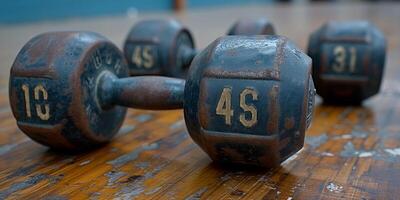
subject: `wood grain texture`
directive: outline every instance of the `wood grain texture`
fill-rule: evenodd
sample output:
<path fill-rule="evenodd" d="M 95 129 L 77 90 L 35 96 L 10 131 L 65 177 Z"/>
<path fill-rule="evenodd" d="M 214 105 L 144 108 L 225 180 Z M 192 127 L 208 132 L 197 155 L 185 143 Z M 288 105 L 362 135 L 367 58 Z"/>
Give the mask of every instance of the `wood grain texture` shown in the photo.
<path fill-rule="evenodd" d="M 0 108 L 0 199 L 135 199 L 266 199 L 400 199 L 400 191 L 400 94 L 399 82 L 400 48 L 400 3 L 387 4 L 350 4 L 340 5 L 318 4 L 311 6 L 300 6 L 278 5 L 270 7 L 260 6 L 189 12 L 177 15 L 169 13 L 142 15 L 137 18 L 114 17 L 107 19 L 76 20 L 59 23 L 45 23 L 0 27 L 0 46 L 6 48 L 0 52 L 1 73 Z M 305 49 L 309 34 L 328 19 L 368 19 L 375 23 L 386 34 L 389 46 L 384 81 L 379 94 L 368 100 L 360 107 L 339 107 L 323 105 L 318 101 L 312 126 L 307 132 L 305 148 L 285 162 L 279 169 L 269 170 L 225 167 L 214 164 L 200 148 L 194 144 L 187 133 L 181 111 L 170 111 L 156 112 L 133 110 L 129 112 L 120 133 L 112 143 L 97 150 L 81 154 L 70 154 L 50 150 L 31 141 L 17 128 L 9 107 L 7 93 L 8 70 L 20 47 L 31 37 L 40 32 L 53 30 L 88 29 L 102 33 L 121 44 L 132 23 L 143 18 L 168 17 L 176 17 L 192 28 L 202 48 L 215 37 L 223 34 L 233 21 L 232 16 L 267 16 L 275 23 L 278 32 L 291 38 Z"/>

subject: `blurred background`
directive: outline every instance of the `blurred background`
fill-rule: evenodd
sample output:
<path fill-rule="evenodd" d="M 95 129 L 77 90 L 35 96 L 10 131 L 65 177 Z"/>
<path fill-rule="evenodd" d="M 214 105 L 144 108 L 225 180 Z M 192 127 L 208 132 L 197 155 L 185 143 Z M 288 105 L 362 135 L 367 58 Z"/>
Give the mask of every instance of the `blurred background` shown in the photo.
<path fill-rule="evenodd" d="M 1 0 L 0 13 L 0 23 L 6 24 L 31 22 L 47 20 L 56 20 L 80 17 L 106 16 L 115 15 L 125 15 L 134 16 L 142 12 L 158 12 L 181 11 L 197 9 L 240 6 L 252 4 L 254 5 L 261 4 L 275 4 L 281 2 L 299 4 L 308 4 L 312 2 L 326 2 L 349 3 L 362 2 L 362 0 L 117 0 L 57 0 L 29 0 L 25 1 L 17 0 Z M 381 0 L 364 0 L 370 2 L 377 2 Z"/>
<path fill-rule="evenodd" d="M 399 1 L 357 0 L 232 0 L 24 0 L 0 0 L 0 71 L 5 69 L 6 73 L 0 73 L 0 85 L 8 82 L 8 71 L 21 47 L 31 38 L 43 32 L 73 30 L 86 30 L 101 33 L 121 48 L 131 27 L 139 21 L 147 19 L 164 19 L 171 18 L 176 19 L 189 28 L 194 37 L 197 48 L 203 48 L 218 37 L 226 34 L 229 27 L 240 18 L 256 18 L 263 17 L 268 19 L 274 24 L 277 34 L 289 37 L 301 48 L 306 50 L 308 38 L 311 33 L 323 24 L 330 20 L 368 20 L 375 24 L 390 38 L 389 48 L 397 47 L 400 42 L 398 33 L 392 32 L 400 25 Z M 387 63 L 392 64 L 390 58 Z"/>

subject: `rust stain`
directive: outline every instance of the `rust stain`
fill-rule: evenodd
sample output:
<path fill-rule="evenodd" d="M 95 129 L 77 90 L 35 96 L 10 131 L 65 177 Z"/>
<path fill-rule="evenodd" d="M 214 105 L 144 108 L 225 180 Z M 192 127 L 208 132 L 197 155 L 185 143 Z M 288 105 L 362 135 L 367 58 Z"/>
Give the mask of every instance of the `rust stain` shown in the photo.
<path fill-rule="evenodd" d="M 280 80 L 280 78 L 279 71 L 273 70 L 269 70 L 257 71 L 251 70 L 250 71 L 251 67 L 249 67 L 249 70 L 245 71 L 244 70 L 236 71 L 231 70 L 229 71 L 221 69 L 211 68 L 204 69 L 203 76 L 206 77 L 221 79 L 239 79 L 244 80 L 248 79 L 253 80 Z"/>
<path fill-rule="evenodd" d="M 277 45 L 275 58 L 273 66 L 274 70 L 276 74 L 277 80 L 281 79 L 280 78 L 280 69 L 284 59 L 284 51 L 287 41 L 287 39 L 285 38 L 281 38 L 283 39 L 280 39 L 278 44 Z"/>
<path fill-rule="evenodd" d="M 200 90 L 198 106 L 198 114 L 199 122 L 201 127 L 208 127 L 209 121 L 208 115 L 208 111 L 210 108 L 209 104 L 205 103 L 208 98 L 209 94 L 209 92 L 204 88 L 208 88 L 208 81 L 207 81 L 203 78 L 201 81 L 200 86 Z M 197 137 L 198 137 L 197 134 L 192 134 L 192 137 L 195 137 L 195 141 L 200 141 Z"/>
<path fill-rule="evenodd" d="M 280 110 L 279 97 L 279 87 L 278 85 L 274 85 L 271 89 L 269 95 L 270 100 L 269 103 L 268 108 L 270 112 L 269 119 L 267 125 L 267 130 L 268 134 L 272 135 L 273 134 L 278 134 L 279 126 L 279 114 Z"/>
<path fill-rule="evenodd" d="M 284 122 L 285 129 L 289 130 L 293 128 L 295 124 L 295 122 L 294 117 L 289 117 L 285 118 L 285 124 Z"/>

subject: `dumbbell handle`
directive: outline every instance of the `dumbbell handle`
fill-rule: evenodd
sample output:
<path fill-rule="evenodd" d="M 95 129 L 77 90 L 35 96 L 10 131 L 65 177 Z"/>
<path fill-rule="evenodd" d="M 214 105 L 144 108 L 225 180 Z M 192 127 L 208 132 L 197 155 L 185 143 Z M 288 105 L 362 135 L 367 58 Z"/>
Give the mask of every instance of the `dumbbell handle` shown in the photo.
<path fill-rule="evenodd" d="M 117 105 L 134 108 L 142 109 L 155 110 L 178 109 L 182 108 L 183 104 L 185 81 L 181 79 L 163 77 L 159 76 L 142 76 L 117 79 L 112 73 L 103 75 L 103 76 L 98 89 L 98 97 L 103 106 Z"/>

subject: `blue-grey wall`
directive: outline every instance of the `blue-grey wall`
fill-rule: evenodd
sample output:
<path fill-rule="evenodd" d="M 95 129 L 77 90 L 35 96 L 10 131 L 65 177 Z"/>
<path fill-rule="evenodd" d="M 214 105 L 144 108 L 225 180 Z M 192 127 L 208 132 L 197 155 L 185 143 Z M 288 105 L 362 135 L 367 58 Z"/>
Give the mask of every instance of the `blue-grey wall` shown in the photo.
<path fill-rule="evenodd" d="M 44 20 L 52 20 L 63 19 L 73 17 L 78 17 L 108 15 L 113 15 L 126 13 L 129 8 L 134 8 L 141 12 L 152 11 L 165 11 L 173 9 L 173 0 L 0 0 L 0 23 L 16 23 L 37 21 Z M 212 6 L 237 5 L 253 3 L 266 3 L 274 0 L 187 0 L 186 6 L 187 4 L 188 9 L 195 8 Z"/>

